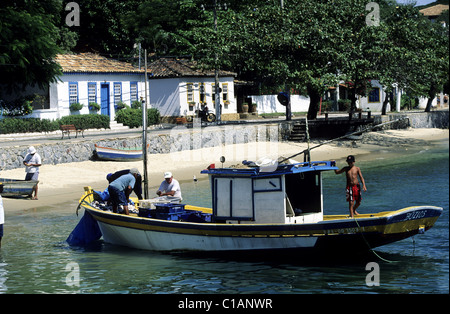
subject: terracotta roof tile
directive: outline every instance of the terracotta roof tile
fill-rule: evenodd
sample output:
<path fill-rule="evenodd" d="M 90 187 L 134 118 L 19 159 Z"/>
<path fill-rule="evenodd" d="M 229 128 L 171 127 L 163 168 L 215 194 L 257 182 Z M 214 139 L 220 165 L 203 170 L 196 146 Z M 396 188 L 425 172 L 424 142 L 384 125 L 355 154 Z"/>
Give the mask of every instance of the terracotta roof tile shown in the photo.
<path fill-rule="evenodd" d="M 199 66 L 198 62 L 186 59 L 170 58 L 161 58 L 149 64 L 148 71 L 153 78 L 162 78 L 185 77 L 195 77 L 214 76 L 214 70 L 204 70 Z M 235 76 L 236 74 L 232 72 L 224 71 L 219 71 L 219 76 Z"/>
<path fill-rule="evenodd" d="M 143 73 L 145 70 L 140 70 L 129 63 L 112 59 L 107 58 L 96 54 L 90 53 L 83 53 L 79 54 L 60 54 L 56 56 L 56 61 L 61 65 L 63 72 L 95 73 L 106 73 Z"/>
<path fill-rule="evenodd" d="M 441 15 L 443 11 L 449 10 L 449 5 L 438 4 L 438 5 L 433 6 L 420 10 L 420 12 L 426 16 L 437 16 Z"/>

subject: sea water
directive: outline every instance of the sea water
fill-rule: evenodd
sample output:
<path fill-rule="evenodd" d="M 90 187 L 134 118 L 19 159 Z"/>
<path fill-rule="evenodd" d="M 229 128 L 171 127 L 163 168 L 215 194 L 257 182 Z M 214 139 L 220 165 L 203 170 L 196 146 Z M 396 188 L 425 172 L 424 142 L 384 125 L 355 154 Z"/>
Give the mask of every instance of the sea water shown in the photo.
<path fill-rule="evenodd" d="M 387 153 L 374 160 L 362 158 L 355 163 L 362 168 L 368 191 L 364 193 L 360 213 L 394 210 L 414 205 L 433 205 L 443 207 L 444 211 L 433 228 L 423 234 L 376 249 L 376 253 L 362 259 L 339 259 L 307 263 L 297 258 L 241 259 L 231 257 L 201 257 L 142 251 L 111 245 L 100 241 L 90 248 L 75 248 L 68 246 L 65 240 L 80 219 L 75 214 L 77 200 L 71 200 L 59 205 L 23 211 L 6 219 L 5 234 L 0 252 L 0 294 L 37 293 L 157 293 L 167 294 L 180 293 L 232 294 L 263 293 L 284 294 L 307 293 L 449 293 L 449 155 L 447 147 L 410 151 L 399 154 Z M 345 176 L 329 172 L 324 174 L 324 206 L 328 214 L 348 214 L 345 199 Z M 182 183 L 184 202 L 202 206 L 211 206 L 208 180 Z M 370 284 L 368 263 L 376 263 L 378 272 L 377 285 Z M 343 161 L 338 161 L 338 166 L 344 166 Z"/>

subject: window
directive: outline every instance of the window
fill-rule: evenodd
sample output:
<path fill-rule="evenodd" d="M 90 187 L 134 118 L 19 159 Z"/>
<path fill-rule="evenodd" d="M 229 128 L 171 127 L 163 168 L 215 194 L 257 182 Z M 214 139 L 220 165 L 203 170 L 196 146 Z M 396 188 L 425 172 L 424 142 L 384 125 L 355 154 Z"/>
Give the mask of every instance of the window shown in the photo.
<path fill-rule="evenodd" d="M 131 102 L 138 100 L 138 91 L 137 82 L 130 82 L 130 98 Z"/>
<path fill-rule="evenodd" d="M 200 103 L 206 103 L 206 95 L 205 84 L 203 83 L 199 83 L 199 99 Z"/>
<path fill-rule="evenodd" d="M 378 102 L 380 102 L 380 88 L 375 88 L 371 90 L 369 94 L 369 103 Z"/>
<path fill-rule="evenodd" d="M 215 97 L 216 95 L 215 84 L 212 84 L 212 99 L 214 106 L 215 104 Z M 220 83 L 219 85 L 219 93 L 220 91 Z"/>
<path fill-rule="evenodd" d="M 229 100 L 228 97 L 228 84 L 222 84 L 222 93 L 223 97 L 222 95 L 223 101 L 226 105 L 227 104 Z"/>
<path fill-rule="evenodd" d="M 88 84 L 88 103 L 95 103 L 97 102 L 96 91 L 96 83 L 91 82 L 89 83 Z"/>
<path fill-rule="evenodd" d="M 114 85 L 114 100 L 115 104 L 116 104 L 122 101 L 122 87 L 120 82 L 115 82 Z"/>
<path fill-rule="evenodd" d="M 193 103 L 194 101 L 194 94 L 193 83 L 187 83 L 187 102 L 189 103 Z"/>
<path fill-rule="evenodd" d="M 73 103 L 77 103 L 78 101 L 78 83 L 76 82 L 72 82 L 70 83 L 69 84 L 69 105 L 71 105 Z"/>

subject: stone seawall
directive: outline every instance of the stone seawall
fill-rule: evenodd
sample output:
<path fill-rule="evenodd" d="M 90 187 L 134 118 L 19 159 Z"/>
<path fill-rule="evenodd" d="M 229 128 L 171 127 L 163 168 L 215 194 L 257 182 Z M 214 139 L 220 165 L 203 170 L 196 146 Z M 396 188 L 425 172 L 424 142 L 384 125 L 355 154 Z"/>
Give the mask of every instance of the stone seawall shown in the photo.
<path fill-rule="evenodd" d="M 191 150 L 219 146 L 229 144 L 238 144 L 269 141 L 276 142 L 280 137 L 280 123 L 272 123 L 270 124 L 253 124 L 231 125 L 187 128 L 182 126 L 178 126 L 170 130 L 156 130 L 148 132 L 148 154 L 161 154 L 187 150 Z M 94 140 L 87 138 L 83 139 L 59 140 L 55 143 L 52 141 L 38 140 L 33 145 L 41 156 L 43 164 L 57 164 L 86 161 L 92 159 L 95 148 L 95 144 L 105 147 L 121 148 L 128 147 L 142 147 L 142 136 L 134 134 L 129 136 L 108 139 Z M 24 167 L 23 162 L 28 146 L 22 145 L 6 147 L 1 149 L 0 156 L 0 167 L 4 170 L 19 168 Z"/>
<path fill-rule="evenodd" d="M 279 121 L 268 123 L 251 123 L 232 125 L 187 128 L 182 126 L 178 126 L 170 130 L 155 130 L 148 132 L 148 154 L 166 153 L 212 147 L 230 144 L 238 144 L 269 141 L 274 142 L 285 140 L 291 128 L 293 122 Z M 86 161 L 92 158 L 95 145 L 118 148 L 129 147 L 142 147 L 142 139 L 140 135 L 133 134 L 127 137 L 122 137 L 98 140 L 88 139 L 90 138 L 52 141 L 38 140 L 33 144 L 43 159 L 43 164 L 57 164 Z M 429 113 L 419 112 L 421 113 L 390 114 L 386 116 L 375 116 L 375 123 L 379 123 L 406 117 L 410 118 L 408 123 L 401 123 L 397 128 L 411 127 L 416 128 L 449 128 L 449 111 L 437 111 Z M 22 163 L 28 147 L 24 145 L 3 147 L 0 152 L 0 168 L 6 170 L 24 167 Z"/>

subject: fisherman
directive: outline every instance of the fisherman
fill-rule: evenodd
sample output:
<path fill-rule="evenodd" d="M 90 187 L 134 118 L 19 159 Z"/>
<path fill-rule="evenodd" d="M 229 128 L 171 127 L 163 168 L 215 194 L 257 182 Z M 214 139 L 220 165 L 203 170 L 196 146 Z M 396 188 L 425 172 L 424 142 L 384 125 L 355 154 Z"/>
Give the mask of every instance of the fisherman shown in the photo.
<path fill-rule="evenodd" d="M 29 181 L 31 180 L 38 181 L 39 173 L 39 168 L 42 164 L 41 160 L 41 156 L 37 153 L 35 148 L 32 146 L 30 146 L 27 151 L 27 154 L 24 159 L 23 163 L 26 167 L 25 172 L 26 170 L 26 174 L 25 181 Z M 36 184 L 33 189 L 34 193 L 33 200 L 37 200 L 38 186 L 38 184 Z"/>
<path fill-rule="evenodd" d="M 362 184 L 363 191 L 367 191 L 364 179 L 361 171 L 359 167 L 355 166 L 355 158 L 353 155 L 349 155 L 346 160 L 349 165 L 339 170 L 335 170 L 335 173 L 338 174 L 345 172 L 347 181 L 346 194 L 347 200 L 349 204 L 350 217 L 355 217 L 353 216 L 360 214 L 355 210 L 360 206 L 362 198 L 361 193 L 361 189 L 358 176 Z"/>
<path fill-rule="evenodd" d="M 134 187 L 137 178 L 140 174 L 137 168 L 132 168 L 128 174 L 123 175 L 119 177 L 115 180 L 110 183 L 108 187 L 108 190 L 112 204 L 114 214 L 118 212 L 118 206 L 122 204 L 125 215 L 129 215 L 128 207 L 129 197 Z"/>
<path fill-rule="evenodd" d="M 133 191 L 134 191 L 139 200 L 143 200 L 142 193 L 142 176 L 138 173 Z M 113 181 L 122 176 L 126 174 L 130 173 L 131 170 L 128 169 L 124 170 L 118 171 L 114 173 L 109 173 L 106 177 L 109 183 L 113 182 Z"/>
<path fill-rule="evenodd" d="M 175 179 L 174 180 L 173 176 L 171 172 L 165 172 L 164 175 L 164 180 L 161 184 L 157 192 L 155 193 L 159 196 L 171 196 L 179 198 L 180 200 L 182 199 L 181 190 L 179 182 Z"/>

